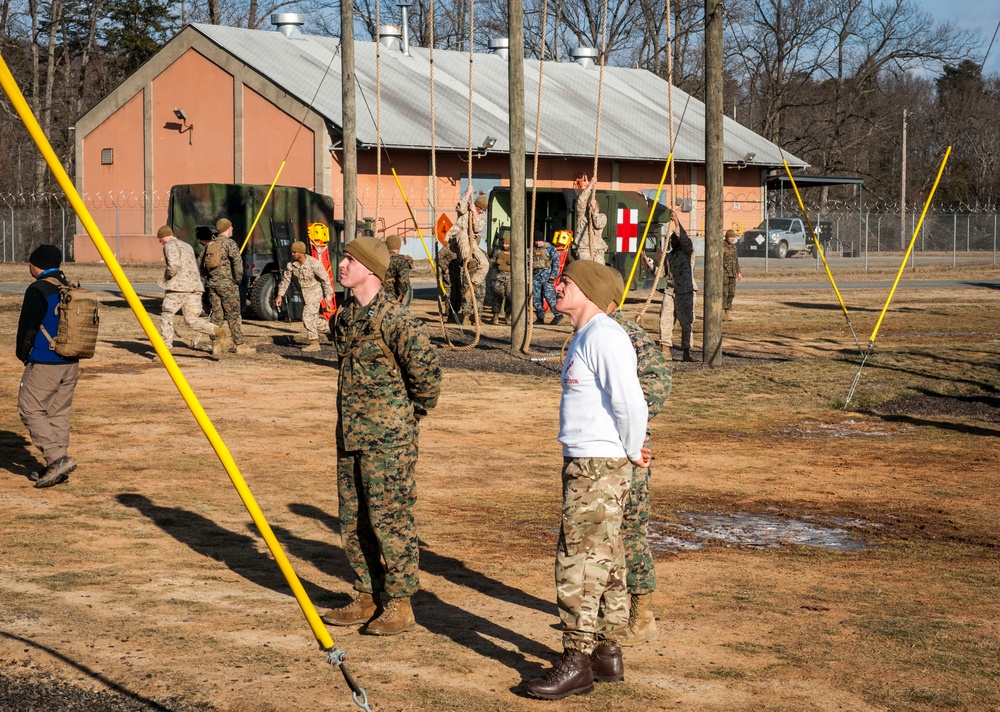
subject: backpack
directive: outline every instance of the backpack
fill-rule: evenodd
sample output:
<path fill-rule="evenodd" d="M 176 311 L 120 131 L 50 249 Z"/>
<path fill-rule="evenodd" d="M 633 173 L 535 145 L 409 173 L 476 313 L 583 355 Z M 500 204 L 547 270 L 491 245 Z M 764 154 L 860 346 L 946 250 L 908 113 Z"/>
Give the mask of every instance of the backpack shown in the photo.
<path fill-rule="evenodd" d="M 382 325 L 388 310 L 393 302 L 387 302 L 380 311 L 371 316 L 371 320 L 374 324 L 374 333 L 359 337 L 349 344 L 342 354 L 338 351 L 338 358 L 342 360 L 352 355 L 363 341 L 374 340 L 384 355 L 392 364 L 394 371 L 400 371 L 398 362 L 394 354 L 383 338 Z M 340 312 L 344 310 L 345 305 L 341 304 L 333 318 L 334 323 Z"/>
<path fill-rule="evenodd" d="M 80 287 L 79 283 L 67 286 L 55 278 L 44 279 L 59 289 L 59 300 L 56 310 L 58 317 L 58 330 L 54 339 L 42 326 L 42 332 L 49 341 L 50 349 L 62 358 L 71 359 L 84 359 L 93 357 L 95 352 L 99 326 L 99 301 L 95 293 Z"/>
<path fill-rule="evenodd" d="M 205 269 L 211 271 L 219 267 L 222 263 L 222 240 L 216 239 L 207 244 L 202 255 L 202 264 Z"/>

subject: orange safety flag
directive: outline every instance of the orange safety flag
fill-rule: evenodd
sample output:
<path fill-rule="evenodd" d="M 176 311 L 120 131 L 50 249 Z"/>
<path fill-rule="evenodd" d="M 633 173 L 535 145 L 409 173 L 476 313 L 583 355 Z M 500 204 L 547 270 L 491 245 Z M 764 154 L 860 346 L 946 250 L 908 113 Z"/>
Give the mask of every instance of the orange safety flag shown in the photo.
<path fill-rule="evenodd" d="M 447 214 L 441 214 L 436 222 L 435 231 L 438 240 L 441 245 L 445 245 L 447 235 L 453 224 L 452 220 L 448 216 Z"/>

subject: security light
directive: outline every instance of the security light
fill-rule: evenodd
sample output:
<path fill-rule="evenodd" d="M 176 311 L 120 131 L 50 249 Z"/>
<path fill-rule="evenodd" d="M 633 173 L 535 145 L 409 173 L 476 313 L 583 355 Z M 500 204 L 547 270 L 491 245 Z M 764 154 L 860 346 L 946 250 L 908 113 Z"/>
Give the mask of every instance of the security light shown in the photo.
<path fill-rule="evenodd" d="M 487 135 L 481 147 L 486 151 L 492 149 L 495 144 L 497 139 L 491 136 Z"/>
<path fill-rule="evenodd" d="M 173 112 L 177 119 L 181 121 L 186 124 L 187 122 L 187 116 L 183 109 L 179 108 L 174 108 Z"/>
<path fill-rule="evenodd" d="M 753 152 L 749 152 L 744 156 L 743 160 L 745 163 L 749 163 L 753 161 L 757 155 Z"/>

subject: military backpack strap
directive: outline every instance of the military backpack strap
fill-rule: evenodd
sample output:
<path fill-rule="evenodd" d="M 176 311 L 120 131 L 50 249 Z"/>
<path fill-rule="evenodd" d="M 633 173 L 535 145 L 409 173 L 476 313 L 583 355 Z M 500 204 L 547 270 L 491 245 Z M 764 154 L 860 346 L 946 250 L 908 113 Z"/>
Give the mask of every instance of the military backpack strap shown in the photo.
<path fill-rule="evenodd" d="M 397 358 L 383 338 L 382 325 L 387 310 L 392 306 L 392 302 L 387 302 L 380 310 L 371 316 L 371 321 L 373 325 L 373 333 L 355 337 L 343 352 L 337 352 L 341 359 L 350 357 L 364 341 L 374 340 L 384 355 L 392 364 L 395 371 L 400 371 Z M 334 318 L 338 320 L 345 307 L 342 303 L 338 308 Z"/>

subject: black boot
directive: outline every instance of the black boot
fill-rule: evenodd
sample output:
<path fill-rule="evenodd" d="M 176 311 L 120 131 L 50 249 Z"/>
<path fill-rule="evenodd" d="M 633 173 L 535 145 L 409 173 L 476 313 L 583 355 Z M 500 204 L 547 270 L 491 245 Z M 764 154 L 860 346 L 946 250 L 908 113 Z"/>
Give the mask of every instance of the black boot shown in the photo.
<path fill-rule="evenodd" d="M 605 643 L 598 646 L 591 655 L 591 666 L 594 680 L 602 682 L 618 682 L 624 680 L 624 671 L 621 647 L 615 644 Z"/>
<path fill-rule="evenodd" d="M 692 362 L 695 360 L 691 356 L 689 349 L 683 349 L 682 361 L 687 362 Z"/>
<path fill-rule="evenodd" d="M 580 651 L 566 648 L 562 657 L 553 667 L 539 678 L 527 682 L 524 686 L 527 694 L 540 699 L 557 700 L 572 695 L 589 692 L 593 687 L 594 679 L 591 668 L 591 657 Z"/>
<path fill-rule="evenodd" d="M 563 318 L 563 314 L 560 313 L 556 314 L 556 315 L 551 323 L 552 326 L 557 325 L 561 322 Z"/>
<path fill-rule="evenodd" d="M 543 325 L 545 324 L 544 315 L 540 316 L 536 317 L 535 325 Z"/>

